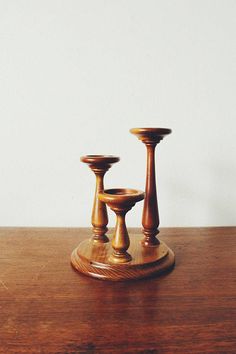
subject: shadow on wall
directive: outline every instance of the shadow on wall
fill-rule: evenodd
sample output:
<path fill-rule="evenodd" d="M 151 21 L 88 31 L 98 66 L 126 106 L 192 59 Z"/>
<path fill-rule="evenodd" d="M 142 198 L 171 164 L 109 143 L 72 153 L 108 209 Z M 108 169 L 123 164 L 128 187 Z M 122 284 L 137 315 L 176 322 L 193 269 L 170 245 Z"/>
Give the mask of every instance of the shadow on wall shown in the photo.
<path fill-rule="evenodd" d="M 192 170 L 193 165 L 185 167 L 184 172 L 171 175 L 165 182 L 165 200 L 161 201 L 160 208 L 163 204 L 169 203 L 165 206 L 168 211 L 167 224 L 171 224 L 171 226 L 232 226 L 236 224 L 236 214 L 235 210 L 236 200 L 236 190 L 235 186 L 236 176 L 236 167 L 231 163 L 210 160 L 196 165 L 195 171 Z M 189 177 L 194 173 L 199 176 L 197 184 L 193 184 Z M 179 218 L 181 214 L 181 221 Z"/>
<path fill-rule="evenodd" d="M 210 161 L 205 167 L 209 174 L 210 180 L 208 186 L 208 194 L 206 199 L 208 215 L 209 219 L 215 221 L 214 224 L 223 225 L 223 224 L 232 226 L 236 224 L 236 213 L 235 209 L 236 203 L 236 189 L 235 185 L 236 179 L 236 170 L 235 165 L 231 162 L 225 163 L 227 162 Z"/>

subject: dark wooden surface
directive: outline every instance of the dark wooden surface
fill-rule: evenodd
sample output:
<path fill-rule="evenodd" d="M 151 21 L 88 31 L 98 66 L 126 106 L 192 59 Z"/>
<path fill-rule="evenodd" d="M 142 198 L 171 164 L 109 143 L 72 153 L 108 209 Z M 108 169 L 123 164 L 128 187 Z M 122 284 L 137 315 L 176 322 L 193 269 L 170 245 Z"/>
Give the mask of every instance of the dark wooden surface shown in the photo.
<path fill-rule="evenodd" d="M 80 275 L 70 267 L 70 254 L 79 242 L 89 234 L 87 229 L 73 229 L 1 228 L 0 233 L 0 352 L 5 354 L 12 353 L 179 353 L 183 354 L 194 353 L 236 353 L 236 228 L 190 228 L 162 229 L 159 237 L 173 249 L 176 255 L 176 267 L 172 272 L 154 279 L 115 283 L 110 283 Z"/>

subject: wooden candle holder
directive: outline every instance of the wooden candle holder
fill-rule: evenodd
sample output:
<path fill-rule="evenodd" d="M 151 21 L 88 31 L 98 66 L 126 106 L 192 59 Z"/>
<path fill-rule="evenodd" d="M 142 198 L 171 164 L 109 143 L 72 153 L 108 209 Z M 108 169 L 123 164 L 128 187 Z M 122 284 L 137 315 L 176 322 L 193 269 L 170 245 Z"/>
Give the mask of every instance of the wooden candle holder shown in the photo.
<path fill-rule="evenodd" d="M 147 151 L 146 183 L 145 192 L 146 195 L 144 203 L 142 219 L 144 238 L 142 242 L 144 246 L 155 246 L 159 244 L 159 240 L 155 237 L 159 232 L 159 215 L 158 208 L 156 187 L 155 166 L 155 150 L 156 146 L 164 137 L 166 135 L 171 133 L 171 129 L 159 128 L 134 128 L 129 131 L 135 135 L 146 145 Z"/>
<path fill-rule="evenodd" d="M 93 206 L 91 221 L 93 228 L 93 241 L 101 243 L 108 242 L 109 240 L 105 234 L 108 230 L 107 226 L 108 222 L 108 219 L 106 206 L 103 202 L 98 199 L 98 193 L 102 192 L 104 188 L 104 176 L 113 163 L 120 161 L 119 157 L 108 155 L 87 155 L 82 157 L 81 156 L 81 161 L 88 164 L 91 169 L 96 175 L 96 185 Z"/>
<path fill-rule="evenodd" d="M 155 146 L 162 140 L 164 136 L 171 133 L 171 129 L 157 128 L 134 128 L 129 131 L 134 134 L 147 146 L 147 169 L 145 193 L 139 190 L 124 188 L 120 188 L 104 190 L 103 183 L 103 176 L 112 163 L 119 161 L 119 158 L 110 156 L 98 155 L 89 155 L 81 158 L 81 161 L 87 163 L 96 175 L 97 180 L 92 217 L 92 222 L 94 234 L 93 238 L 83 241 L 79 245 L 72 253 L 71 258 L 71 262 L 74 268 L 80 272 L 96 278 L 115 281 L 119 280 L 138 279 L 160 274 L 172 268 L 174 264 L 175 257 L 172 251 L 164 242 L 157 239 L 156 236 L 159 232 L 159 218 L 156 189 L 155 168 Z M 142 222 L 144 238 L 141 233 L 129 235 L 126 227 L 125 218 L 126 213 L 139 201 L 144 198 L 144 202 Z M 115 231 L 111 243 L 106 234 L 108 221 L 106 207 L 106 203 L 116 214 L 117 219 Z"/>
<path fill-rule="evenodd" d="M 116 264 L 128 262 L 132 260 L 132 257 L 127 251 L 130 245 L 130 241 L 125 221 L 125 216 L 128 211 L 140 200 L 144 199 L 144 193 L 141 191 L 130 189 L 110 189 L 98 194 L 99 199 L 105 203 L 115 212 L 117 219 L 115 231 L 112 242 L 113 252 L 109 257 L 109 261 Z"/>

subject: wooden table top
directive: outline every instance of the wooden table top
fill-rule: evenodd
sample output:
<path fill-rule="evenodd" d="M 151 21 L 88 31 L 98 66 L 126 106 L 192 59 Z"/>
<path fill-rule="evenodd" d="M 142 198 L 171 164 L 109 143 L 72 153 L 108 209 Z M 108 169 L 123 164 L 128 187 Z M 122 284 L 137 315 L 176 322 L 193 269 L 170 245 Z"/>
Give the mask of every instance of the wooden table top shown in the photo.
<path fill-rule="evenodd" d="M 176 265 L 173 271 L 158 278 L 126 282 L 107 282 L 90 278 L 76 273 L 70 265 L 70 254 L 80 241 L 90 235 L 90 231 L 86 229 L 54 228 L 0 228 L 0 353 L 124 353 L 236 353 L 236 228 L 171 228 L 161 229 L 160 238 L 174 250 L 176 257 Z"/>

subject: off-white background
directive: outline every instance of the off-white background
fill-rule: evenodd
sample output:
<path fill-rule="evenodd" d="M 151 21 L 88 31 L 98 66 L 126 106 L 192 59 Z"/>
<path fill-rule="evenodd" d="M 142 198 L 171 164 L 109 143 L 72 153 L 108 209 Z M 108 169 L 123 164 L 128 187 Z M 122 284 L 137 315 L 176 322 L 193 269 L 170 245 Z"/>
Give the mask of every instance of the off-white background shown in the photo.
<path fill-rule="evenodd" d="M 89 226 L 94 187 L 94 177 L 88 167 L 78 161 L 81 155 L 95 153 L 115 154 L 122 158 L 108 173 L 105 182 L 107 187 L 131 187 L 143 189 L 145 176 L 145 146 L 129 133 L 129 128 L 139 126 L 156 126 L 172 128 L 174 132 L 159 144 L 156 158 L 161 226 L 232 225 L 236 220 L 235 116 L 236 70 L 236 0 L 159 1 L 141 0 L 83 0 L 58 0 L 22 1 L 0 0 L 0 224 L 12 226 L 18 225 L 59 226 Z M 128 226 L 140 226 L 142 202 L 129 213 Z"/>

